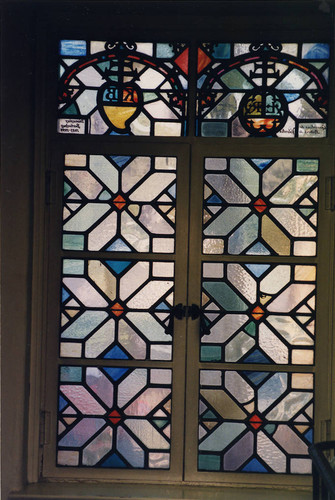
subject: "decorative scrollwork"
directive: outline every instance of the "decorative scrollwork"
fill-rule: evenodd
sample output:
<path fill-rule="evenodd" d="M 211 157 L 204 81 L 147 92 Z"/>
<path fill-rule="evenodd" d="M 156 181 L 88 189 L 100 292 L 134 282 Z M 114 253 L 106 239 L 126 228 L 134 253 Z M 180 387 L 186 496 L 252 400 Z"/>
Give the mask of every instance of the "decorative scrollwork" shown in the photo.
<path fill-rule="evenodd" d="M 105 50 L 111 51 L 116 50 L 120 50 L 125 49 L 131 51 L 136 50 L 137 48 L 137 46 L 135 42 L 124 42 L 126 41 L 118 42 L 120 41 L 114 42 L 110 41 L 105 43 Z"/>
<path fill-rule="evenodd" d="M 251 44 L 249 48 L 250 52 L 258 52 L 263 51 L 261 52 L 270 51 L 281 52 L 282 48 L 282 44 L 281 43 L 273 42 L 255 42 Z"/>

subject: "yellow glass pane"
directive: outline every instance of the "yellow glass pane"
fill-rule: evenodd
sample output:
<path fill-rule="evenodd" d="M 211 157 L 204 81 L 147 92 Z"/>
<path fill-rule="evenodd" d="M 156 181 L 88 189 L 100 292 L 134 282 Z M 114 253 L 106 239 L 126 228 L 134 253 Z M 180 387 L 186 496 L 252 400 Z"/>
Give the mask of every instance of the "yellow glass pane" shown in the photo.
<path fill-rule="evenodd" d="M 315 281 L 316 275 L 316 268 L 315 266 L 297 265 L 295 267 L 295 280 L 298 281 Z"/>
<path fill-rule="evenodd" d="M 262 223 L 262 237 L 277 254 L 282 255 L 290 255 L 290 241 L 278 227 L 267 216 L 263 216 Z"/>

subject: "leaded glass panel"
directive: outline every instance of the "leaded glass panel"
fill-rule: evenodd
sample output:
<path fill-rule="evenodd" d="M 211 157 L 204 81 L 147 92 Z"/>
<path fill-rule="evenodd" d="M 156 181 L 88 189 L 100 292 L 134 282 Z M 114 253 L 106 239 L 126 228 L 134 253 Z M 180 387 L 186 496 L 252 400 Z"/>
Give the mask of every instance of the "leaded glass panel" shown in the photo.
<path fill-rule="evenodd" d="M 170 469 L 171 397 L 172 370 L 168 369 L 157 369 L 98 366 L 60 366 L 59 392 L 57 466 L 71 466 L 117 468 Z"/>
<path fill-rule="evenodd" d="M 65 159 L 63 217 L 63 250 L 77 250 L 123 252 L 150 252 L 173 253 L 175 248 L 175 209 L 176 187 L 176 158 L 172 157 L 66 154 Z"/>
<path fill-rule="evenodd" d="M 256 371 L 200 370 L 199 426 L 199 443 L 198 470 L 208 471 L 311 474 L 311 461 L 308 454 L 308 448 L 313 438 L 313 397 L 314 377 L 313 373 L 297 373 Z"/>
<path fill-rule="evenodd" d="M 60 78 L 59 89 L 59 109 L 58 132 L 72 135 L 83 134 L 101 135 L 176 136 L 186 135 L 186 108 L 188 81 L 188 46 L 184 43 L 147 43 L 90 41 L 82 40 L 61 40 L 59 52 L 60 56 L 59 73 Z"/>
<path fill-rule="evenodd" d="M 61 357 L 85 358 L 156 360 L 172 360 L 172 337 L 165 330 L 170 318 L 170 311 L 173 305 L 174 287 L 174 263 L 160 261 L 108 260 L 68 258 L 63 260 L 61 327 L 61 340 L 60 353 Z"/>
<path fill-rule="evenodd" d="M 314 361 L 315 310 L 316 266 L 304 264 L 236 263 L 204 262 L 202 270 L 202 303 L 204 318 L 210 330 L 209 335 L 204 335 L 201 340 L 201 361 L 280 364 L 311 365 Z"/>
<path fill-rule="evenodd" d="M 321 138 L 327 136 L 328 83 L 329 61 L 329 45 L 325 43 L 264 43 L 201 43 L 198 48 L 198 87 L 197 110 L 197 135 L 207 137 L 273 137 L 292 138 L 296 137 Z"/>
<path fill-rule="evenodd" d="M 319 163 L 318 159 L 304 158 L 299 159 L 281 158 L 218 158 L 205 158 L 204 171 L 203 245 L 203 254 L 264 255 L 279 255 L 316 256 L 318 185 L 318 177 Z"/>

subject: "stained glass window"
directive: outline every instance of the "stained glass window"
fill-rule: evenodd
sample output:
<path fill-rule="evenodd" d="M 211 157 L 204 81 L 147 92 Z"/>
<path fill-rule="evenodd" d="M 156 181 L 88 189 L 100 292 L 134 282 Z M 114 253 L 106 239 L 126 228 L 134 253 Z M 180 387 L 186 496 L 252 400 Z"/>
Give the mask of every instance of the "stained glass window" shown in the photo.
<path fill-rule="evenodd" d="M 314 364 L 315 304 L 316 266 L 304 264 L 236 263 L 204 262 L 203 266 L 202 279 L 202 304 L 207 324 L 210 329 L 209 335 L 204 335 L 201 340 L 201 361 L 223 361 L 227 362 L 308 365 Z"/>
<path fill-rule="evenodd" d="M 63 224 L 63 250 L 78 250 L 124 252 L 150 252 L 173 253 L 175 248 L 176 157 L 166 157 L 66 154 L 65 159 Z"/>
<path fill-rule="evenodd" d="M 308 448 L 313 438 L 313 395 L 314 377 L 312 373 L 295 373 L 258 371 L 200 370 L 199 429 L 199 451 L 198 464 L 199 470 L 208 471 L 311 474 L 311 461 L 308 454 Z"/>
<path fill-rule="evenodd" d="M 316 263 L 303 260 L 317 255 L 318 196 L 320 160 L 311 153 L 308 157 L 277 156 L 268 149 L 254 157 L 203 155 L 203 199 L 195 200 L 188 191 L 188 170 L 181 170 L 171 139 L 164 148 L 137 145 L 131 153 L 81 146 L 76 150 L 71 139 L 78 135 L 137 136 L 186 136 L 188 132 L 188 99 L 189 45 L 185 43 L 88 41 L 63 39 L 59 46 L 59 109 L 57 131 L 67 136 L 71 146 L 63 157 L 62 262 L 59 349 L 60 354 L 57 459 L 57 467 L 170 470 L 171 395 L 172 375 L 183 358 L 193 365 L 193 376 L 200 370 L 200 389 L 194 386 L 193 399 L 196 405 L 199 392 L 199 441 L 193 440 L 193 454 L 198 449 L 198 471 L 310 474 L 311 466 L 307 449 L 313 438 L 314 374 L 310 373 L 315 357 Z M 323 138 L 327 135 L 329 45 L 325 43 L 227 43 L 197 43 L 197 88 L 192 94 L 196 102 L 196 136 L 211 137 Z M 202 203 L 202 238 L 197 253 L 200 303 L 200 340 L 192 354 L 177 337 L 173 340 L 172 324 L 178 319 L 174 296 L 183 296 L 180 312 L 190 312 L 188 280 L 194 266 L 186 270 L 188 220 L 176 204 L 178 172 L 178 191 L 191 196 L 190 218 L 193 222 L 193 205 Z M 176 215 L 185 228 L 184 250 L 176 252 Z M 174 407 L 176 421 L 182 422 L 185 401 L 181 390 Z M 175 276 L 184 258 L 185 269 L 175 282 Z M 224 368 L 215 369 L 215 363 L 230 363 Z M 171 356 L 181 347 L 181 354 Z"/>
<path fill-rule="evenodd" d="M 134 135 L 145 136 L 177 136 L 186 135 L 186 110 L 188 79 L 188 46 L 184 43 L 140 43 L 75 40 L 60 40 L 60 60 L 59 109 L 58 132 L 75 135 L 80 134 Z"/>
<path fill-rule="evenodd" d="M 112 468 L 129 468 L 170 469 L 171 391 L 172 373 L 170 369 L 156 369 L 98 366 L 61 366 L 59 392 L 57 465 L 62 466 L 74 466 Z"/>
<path fill-rule="evenodd" d="M 264 43 L 201 43 L 198 48 L 198 87 L 197 110 L 197 135 L 207 137 L 297 137 L 318 138 L 327 136 L 327 115 L 328 99 L 327 95 L 329 63 L 329 45 L 324 43 Z"/>
<path fill-rule="evenodd" d="M 64 357 L 81 358 L 172 360 L 172 338 L 165 330 L 168 323 L 173 302 L 174 286 L 174 262 L 122 260 L 105 260 L 68 258 L 63 260 L 63 276 L 60 356 Z"/>
<path fill-rule="evenodd" d="M 206 158 L 204 174 L 203 253 L 208 254 L 316 256 L 318 182 L 318 173 L 319 163 L 318 159 L 256 158 Z"/>

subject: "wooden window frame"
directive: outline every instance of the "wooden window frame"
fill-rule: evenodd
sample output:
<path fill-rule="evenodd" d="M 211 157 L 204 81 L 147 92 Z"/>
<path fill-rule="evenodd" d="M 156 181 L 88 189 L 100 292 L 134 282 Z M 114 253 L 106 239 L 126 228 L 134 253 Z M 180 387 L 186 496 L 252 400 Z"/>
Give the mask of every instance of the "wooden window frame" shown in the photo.
<path fill-rule="evenodd" d="M 4 134 L 8 142 L 4 155 L 5 163 L 10 169 L 10 163 L 14 161 L 16 174 L 5 170 L 4 181 L 5 201 L 12 210 L 11 214 L 23 229 L 24 241 L 22 247 L 11 254 L 11 246 L 19 244 L 14 235 L 4 247 L 5 266 L 4 277 L 4 287 L 17 274 L 15 270 L 14 255 L 24 257 L 23 267 L 18 280 L 8 291 L 16 290 L 23 285 L 19 295 L 22 300 L 21 317 L 9 319 L 4 326 L 4 335 L 12 328 L 18 327 L 14 339 L 21 340 L 21 345 L 16 354 L 22 365 L 15 375 L 9 361 L 15 359 L 15 346 L 5 338 L 4 345 L 5 351 L 4 371 L 5 400 L 9 401 L 4 414 L 4 424 L 8 423 L 11 410 L 20 420 L 20 429 L 14 440 L 15 459 L 19 472 L 10 472 L 4 488 L 5 493 L 10 489 L 19 489 L 25 482 L 38 484 L 40 480 L 40 431 L 46 431 L 41 400 L 46 360 L 43 356 L 44 352 L 45 310 L 41 305 L 45 276 L 43 268 L 46 254 L 44 205 L 45 189 L 45 166 L 49 165 L 51 143 L 57 149 L 60 140 L 55 133 L 55 108 L 51 104 L 55 96 L 53 83 L 47 89 L 44 85 L 45 77 L 49 83 L 55 78 L 56 57 L 47 64 L 48 48 L 47 39 L 66 36 L 71 32 L 73 38 L 96 32 L 95 26 L 101 22 L 107 11 L 117 25 L 116 33 L 122 34 L 125 29 L 120 20 L 131 13 L 131 21 L 127 25 L 134 39 L 145 29 L 145 39 L 159 39 L 163 28 L 167 39 L 180 38 L 180 30 L 185 34 L 185 39 L 197 37 L 202 33 L 201 39 L 217 39 L 224 26 L 227 38 L 249 41 L 250 15 L 256 15 L 256 31 L 266 38 L 266 32 L 275 32 L 280 39 L 285 34 L 287 41 L 297 41 L 297 37 L 307 40 L 312 27 L 314 41 L 331 41 L 333 28 L 330 21 L 314 2 L 250 2 L 224 2 L 218 1 L 206 2 L 206 7 L 197 2 L 198 12 L 188 1 L 164 2 L 155 5 L 150 2 L 111 2 L 98 7 L 89 2 L 77 2 L 72 6 L 51 2 L 46 6 L 36 3 L 25 11 L 30 21 L 30 32 L 25 28 L 23 19 L 18 23 L 23 36 L 34 35 L 21 52 L 10 29 L 16 26 L 15 9 L 7 6 L 6 15 L 9 20 L 6 37 L 14 44 L 17 56 L 23 62 L 22 53 L 27 57 L 18 73 L 29 75 L 30 70 L 36 63 L 34 77 L 28 76 L 28 85 L 23 94 L 29 99 L 35 86 L 34 111 L 31 104 L 24 107 L 23 122 L 27 129 L 18 132 L 23 141 L 23 150 L 14 152 L 10 150 L 19 138 L 13 136 L 18 133 L 9 106 L 5 105 L 4 113 L 9 117 L 9 125 Z M 8 190 L 16 188 L 17 172 L 22 171 L 22 164 L 31 166 L 23 172 L 26 185 L 21 187 L 22 200 L 28 209 L 22 220 L 22 213 L 8 195 Z M 253 139 L 201 139 L 204 144 L 215 147 L 219 143 L 223 151 L 232 150 L 239 149 L 243 145 L 252 149 L 255 144 Z M 321 150 L 328 151 L 331 158 L 334 154 L 334 100 L 332 98 L 327 138 L 315 140 Z M 325 402 L 324 423 L 317 433 L 320 439 L 327 439 L 335 434 L 335 417 L 331 418 L 330 399 Z M 171 143 L 171 138 L 151 138 L 132 137 L 129 142 L 136 145 L 161 143 L 167 145 Z M 190 133 L 188 137 L 172 138 L 175 143 L 194 145 L 196 139 L 191 132 L 195 109 L 190 109 Z M 11 384 L 12 379 L 20 395 L 18 409 L 10 400 L 10 394 L 5 384 Z M 292 139 L 275 139 L 277 147 L 295 147 Z M 258 14 L 265 8 L 269 20 L 266 30 Z M 15 91 L 20 92 L 20 84 L 13 79 L 15 85 L 8 91 L 15 103 Z M 5 311 L 14 315 L 13 306 L 9 299 L 4 301 Z M 167 27 L 166 16 L 160 16 L 160 10 L 169 13 L 173 22 Z M 4 229 L 10 230 L 10 217 L 4 215 Z M 299 28 L 292 28 L 291 21 L 299 18 Z M 236 35 L 236 17 L 243 36 Z M 314 140 L 299 139 L 303 147 Z M 97 137 L 89 137 L 84 140 L 91 145 Z M 27 406 L 29 410 L 29 423 L 21 417 L 27 414 Z M 29 214 L 33 214 L 34 220 L 32 233 Z M 256 146 L 262 149 L 263 140 L 259 139 Z M 327 375 L 319 387 L 327 386 Z M 332 316 L 327 317 L 324 321 L 331 325 Z M 15 64 L 7 60 L 12 71 Z M 4 446 L 6 451 L 8 443 L 5 437 Z M 190 90 L 190 98 L 194 97 L 194 91 Z M 81 141 L 74 139 L 78 148 Z M 333 278 L 328 286 L 333 289 Z M 333 399 L 335 394 L 335 387 L 332 385 Z M 99 29 L 102 40 L 104 31 Z M 32 174 L 35 179 L 32 190 Z M 192 23 L 189 17 L 191 7 Z M 287 29 L 281 30 L 286 23 Z M 35 126 L 32 118 L 35 114 Z M 32 133 L 35 138 L 32 145 Z M 331 428 L 327 423 L 331 419 Z M 121 140 L 114 140 L 115 145 Z M 328 357 L 332 355 L 329 348 Z"/>

